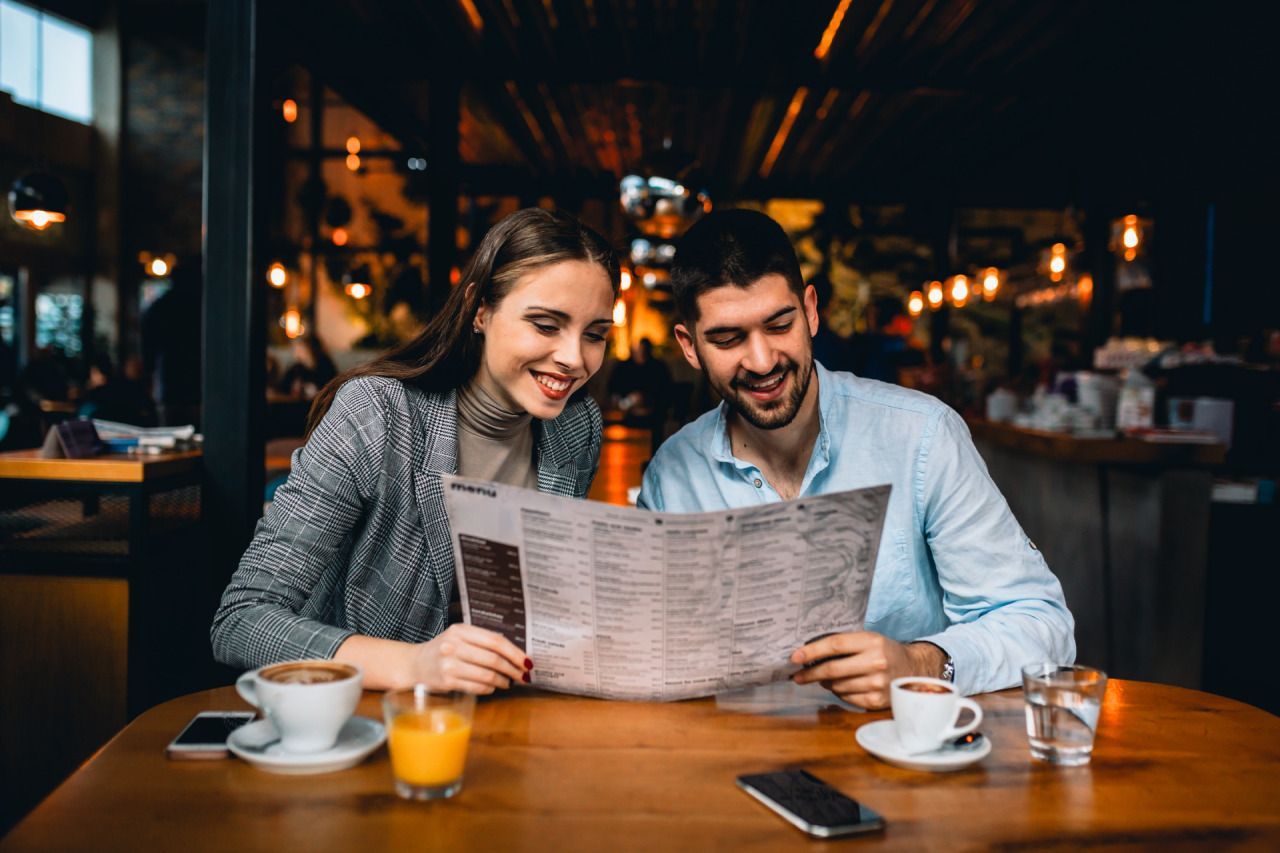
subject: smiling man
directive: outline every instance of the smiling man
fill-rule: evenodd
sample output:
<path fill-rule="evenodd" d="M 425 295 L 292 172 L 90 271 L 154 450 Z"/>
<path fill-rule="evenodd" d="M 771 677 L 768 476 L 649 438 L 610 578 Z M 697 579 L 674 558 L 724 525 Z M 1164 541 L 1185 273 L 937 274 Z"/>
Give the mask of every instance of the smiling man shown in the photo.
<path fill-rule="evenodd" d="M 930 395 L 826 369 L 812 358 L 812 338 L 819 325 L 815 290 L 804 283 L 794 251 L 782 228 L 766 215 L 745 209 L 713 213 L 692 227 L 680 243 L 671 277 L 682 322 L 674 328 L 687 360 L 703 374 L 724 401 L 665 442 L 646 470 L 638 505 L 655 510 L 681 512 L 720 510 L 889 483 L 892 489 L 863 631 L 832 635 L 796 649 L 792 662 L 813 665 L 794 676 L 799 683 L 819 682 L 850 703 L 867 708 L 887 707 L 891 679 L 914 674 L 950 679 L 966 694 L 994 690 L 1019 684 L 1021 665 L 1039 660 L 1070 664 L 1074 659 L 1073 621 L 1058 581 L 1016 521 L 974 447 L 965 424 L 954 411 Z"/>

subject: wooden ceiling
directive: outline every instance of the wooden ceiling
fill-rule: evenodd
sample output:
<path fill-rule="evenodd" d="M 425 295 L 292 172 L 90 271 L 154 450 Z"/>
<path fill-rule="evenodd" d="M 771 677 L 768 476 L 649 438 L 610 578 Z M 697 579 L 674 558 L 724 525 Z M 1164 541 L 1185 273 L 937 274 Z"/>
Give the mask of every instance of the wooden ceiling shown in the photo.
<path fill-rule="evenodd" d="M 667 167 L 688 165 L 716 198 L 803 196 L 860 200 L 941 200 L 974 204 L 1053 205 L 1106 196 L 1127 200 L 1172 192 L 1204 193 L 1276 180 L 1269 162 L 1276 63 L 1264 23 L 1232 4 L 1037 0 L 574 0 L 422 0 L 388 3 L 371 0 L 321 0 L 299 5 L 271 5 L 270 37 L 290 44 L 298 60 L 412 148 L 424 148 L 429 134 L 433 86 L 461 86 L 460 150 L 466 182 L 477 192 L 519 186 L 528 191 L 609 196 L 622 175 L 668 158 Z"/>

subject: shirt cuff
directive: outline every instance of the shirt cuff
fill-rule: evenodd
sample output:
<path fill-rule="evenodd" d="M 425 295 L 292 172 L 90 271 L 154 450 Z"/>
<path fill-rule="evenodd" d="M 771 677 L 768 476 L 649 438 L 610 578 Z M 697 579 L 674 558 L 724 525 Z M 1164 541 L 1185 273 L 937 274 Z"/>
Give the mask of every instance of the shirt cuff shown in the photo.
<path fill-rule="evenodd" d="M 957 626 L 953 626 L 943 631 L 933 635 L 917 638 L 916 642 L 928 642 L 938 647 L 951 657 L 954 668 L 953 682 L 961 695 L 970 695 L 983 691 L 983 679 L 981 669 L 983 664 L 981 652 L 963 636 L 964 631 L 956 631 Z"/>

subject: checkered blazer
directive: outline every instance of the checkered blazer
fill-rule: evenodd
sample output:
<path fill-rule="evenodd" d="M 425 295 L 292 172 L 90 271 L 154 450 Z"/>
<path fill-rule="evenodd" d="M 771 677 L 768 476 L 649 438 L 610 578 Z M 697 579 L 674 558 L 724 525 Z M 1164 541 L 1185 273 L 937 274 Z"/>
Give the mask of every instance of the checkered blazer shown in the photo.
<path fill-rule="evenodd" d="M 364 377 L 346 382 L 305 446 L 295 452 L 291 474 L 277 493 L 222 597 L 210 634 L 215 658 L 228 665 L 249 668 L 292 658 L 330 658 L 353 633 L 417 643 L 431 639 L 448 625 L 448 603 L 454 580 L 453 552 L 440 475 L 458 471 L 456 393 L 429 394 L 392 378 Z M 549 493 L 585 498 L 598 465 L 603 420 L 593 400 L 572 401 L 555 421 L 534 421 L 538 488 Z"/>

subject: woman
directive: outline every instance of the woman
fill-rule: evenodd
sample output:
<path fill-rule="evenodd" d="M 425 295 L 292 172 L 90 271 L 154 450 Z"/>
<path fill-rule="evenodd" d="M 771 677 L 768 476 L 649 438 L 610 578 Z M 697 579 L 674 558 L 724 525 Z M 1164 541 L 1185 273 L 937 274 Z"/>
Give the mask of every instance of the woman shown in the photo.
<path fill-rule="evenodd" d="M 529 678 L 526 654 L 501 635 L 448 618 L 455 580 L 452 547 L 440 475 L 457 473 L 584 498 L 597 468 L 602 429 L 600 411 L 581 389 L 602 364 L 619 278 L 618 261 L 604 238 L 567 215 L 528 208 L 508 216 L 487 234 L 443 309 L 418 338 L 375 361 L 337 377 L 316 399 L 309 418 L 309 434 L 222 598 L 211 632 L 215 658 L 232 666 L 251 667 L 291 658 L 331 658 L 361 665 L 369 688 L 382 689 L 424 683 L 434 688 L 486 693 Z"/>

